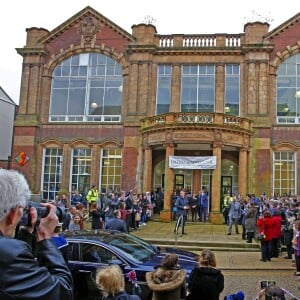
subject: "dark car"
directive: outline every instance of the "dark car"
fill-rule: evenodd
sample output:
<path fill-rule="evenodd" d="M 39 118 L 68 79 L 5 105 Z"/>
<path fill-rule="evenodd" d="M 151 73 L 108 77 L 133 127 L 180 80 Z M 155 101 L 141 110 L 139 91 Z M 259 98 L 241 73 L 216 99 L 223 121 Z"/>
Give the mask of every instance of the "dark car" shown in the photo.
<path fill-rule="evenodd" d="M 179 261 L 180 267 L 186 270 L 188 277 L 192 269 L 198 265 L 197 259 L 197 255 L 193 253 L 172 248 L 161 249 L 133 235 L 109 230 L 101 230 L 95 234 L 86 232 L 68 233 L 64 233 L 65 238 L 68 240 L 69 248 L 68 263 L 73 276 L 75 291 L 75 299 L 101 299 L 102 295 L 95 283 L 95 277 L 97 269 L 105 267 L 111 264 L 118 264 L 122 269 L 125 277 L 126 289 L 130 294 L 134 293 L 135 283 L 132 278 L 136 277 L 136 282 L 140 290 L 142 299 L 145 300 L 149 299 L 150 292 L 146 283 L 145 277 L 145 273 L 153 270 L 154 266 L 159 265 L 166 253 L 177 253 L 179 257 Z"/>

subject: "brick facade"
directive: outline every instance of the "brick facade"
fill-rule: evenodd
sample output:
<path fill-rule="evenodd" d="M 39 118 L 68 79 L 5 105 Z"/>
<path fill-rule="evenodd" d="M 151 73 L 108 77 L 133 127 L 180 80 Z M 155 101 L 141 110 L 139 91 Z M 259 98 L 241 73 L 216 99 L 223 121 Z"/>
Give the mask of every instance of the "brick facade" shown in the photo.
<path fill-rule="evenodd" d="M 300 14 L 295 16 L 271 32 L 267 23 L 256 22 L 246 24 L 242 34 L 230 35 L 225 34 L 213 35 L 176 35 L 164 36 L 157 34 L 156 28 L 150 24 L 133 25 L 131 35 L 88 6 L 52 31 L 35 28 L 27 29 L 27 42 L 25 47 L 17 49 L 19 54 L 23 56 L 22 80 L 19 113 L 15 123 L 13 158 L 20 151 L 27 151 L 31 161 L 22 168 L 14 161 L 11 167 L 21 170 L 28 178 L 33 192 L 39 193 L 41 189 L 42 161 L 43 149 L 51 146 L 64 148 L 63 187 L 69 190 L 70 182 L 70 155 L 72 148 L 81 143 L 95 152 L 93 159 L 100 159 L 100 150 L 109 147 L 122 148 L 122 190 L 135 189 L 139 192 L 144 192 L 153 182 L 152 172 L 156 164 L 163 160 L 168 161 L 167 153 L 174 151 L 174 155 L 215 155 L 221 160 L 229 159 L 247 174 L 239 179 L 238 192 L 243 195 L 250 192 L 258 194 L 264 191 L 268 194 L 272 194 L 272 151 L 286 146 L 300 156 L 300 135 L 299 126 L 285 126 L 276 124 L 276 69 L 283 60 L 293 54 L 300 53 Z M 123 69 L 122 110 L 122 119 L 120 123 L 58 122 L 49 122 L 49 113 L 51 90 L 51 77 L 55 66 L 70 56 L 86 52 L 94 52 L 106 55 L 119 62 Z M 206 63 L 215 64 L 215 112 L 212 116 L 213 124 L 202 124 L 198 123 L 180 124 L 178 121 L 180 109 L 181 81 L 181 68 L 183 64 L 197 64 Z M 240 116 L 229 118 L 224 114 L 225 64 L 240 64 Z M 170 64 L 172 68 L 172 79 L 170 113 L 161 118 L 155 116 L 157 79 L 157 69 L 159 64 Z M 216 170 L 212 171 L 212 209 L 214 222 L 221 222 L 217 216 L 220 212 L 220 184 L 222 172 L 220 160 Z M 173 175 L 166 167 L 165 195 L 167 199 L 171 194 L 173 185 L 169 182 Z M 92 169 L 91 181 L 99 183 L 99 166 Z M 86 22 L 87 17 L 93 21 L 93 27 L 89 29 Z M 300 183 L 298 182 L 296 193 L 300 194 Z M 153 165 L 144 167 L 145 160 Z M 191 46 L 187 43 L 199 43 Z M 215 44 L 207 45 L 213 40 Z M 200 183 L 195 179 L 198 188 Z"/>

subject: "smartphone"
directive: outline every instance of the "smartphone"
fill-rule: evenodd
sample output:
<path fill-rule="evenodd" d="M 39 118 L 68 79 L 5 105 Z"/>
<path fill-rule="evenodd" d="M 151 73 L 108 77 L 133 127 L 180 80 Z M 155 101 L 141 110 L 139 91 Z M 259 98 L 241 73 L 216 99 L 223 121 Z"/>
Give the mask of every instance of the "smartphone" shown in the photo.
<path fill-rule="evenodd" d="M 260 288 L 263 289 L 267 288 L 269 285 L 276 285 L 276 281 L 272 280 L 263 280 L 261 281 L 260 282 Z"/>

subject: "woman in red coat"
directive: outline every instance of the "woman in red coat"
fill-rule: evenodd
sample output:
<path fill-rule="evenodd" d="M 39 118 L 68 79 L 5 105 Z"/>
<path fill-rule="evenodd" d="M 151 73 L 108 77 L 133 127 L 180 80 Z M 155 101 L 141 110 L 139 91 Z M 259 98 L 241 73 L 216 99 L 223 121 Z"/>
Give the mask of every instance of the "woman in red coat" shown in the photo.
<path fill-rule="evenodd" d="M 280 252 L 281 244 L 282 228 L 281 230 L 282 224 L 281 210 L 274 210 L 272 218 L 273 219 L 272 236 L 272 257 L 278 257 Z"/>
<path fill-rule="evenodd" d="M 266 210 L 263 212 L 263 216 L 259 217 L 257 224 L 259 233 L 265 237 L 261 241 L 261 256 L 262 256 L 260 260 L 264 262 L 269 261 L 271 261 L 272 249 L 272 243 L 271 245 L 272 239 L 272 232 L 273 220 L 271 216 L 270 210 Z"/>

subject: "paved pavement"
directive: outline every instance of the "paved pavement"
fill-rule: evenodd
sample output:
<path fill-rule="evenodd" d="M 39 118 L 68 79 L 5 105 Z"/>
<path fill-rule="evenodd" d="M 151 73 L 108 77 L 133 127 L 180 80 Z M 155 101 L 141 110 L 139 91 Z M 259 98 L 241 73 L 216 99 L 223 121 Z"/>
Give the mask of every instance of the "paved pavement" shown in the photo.
<path fill-rule="evenodd" d="M 295 267 L 292 266 L 292 261 L 284 259 L 285 253 L 283 253 L 277 258 L 272 258 L 272 262 L 260 262 L 260 251 L 259 244 L 255 240 L 253 246 L 258 248 L 254 251 L 245 251 L 245 249 L 232 251 L 231 250 L 223 251 L 214 250 L 217 260 L 217 268 L 221 269 L 225 279 L 225 284 L 224 289 L 219 298 L 224 300 L 224 296 L 242 290 L 245 294 L 245 300 L 251 300 L 255 299 L 259 290 L 259 280 L 275 280 L 279 286 L 289 291 L 300 300 L 300 284 L 299 277 L 294 276 Z M 232 245 L 237 245 L 242 246 L 246 244 L 240 235 L 233 234 L 229 236 L 227 234 L 227 225 L 213 225 L 209 223 L 198 223 L 187 222 L 186 228 L 187 235 L 177 235 L 177 244 L 181 243 L 186 244 L 191 243 L 196 241 L 202 245 L 224 244 L 225 249 L 232 249 Z M 154 220 L 148 222 L 146 226 L 141 226 L 140 230 L 131 232 L 133 234 L 151 241 L 156 241 L 156 245 L 162 242 L 168 243 L 170 241 L 176 245 L 176 239 L 173 232 L 175 224 L 174 222 L 169 223 L 165 223 Z M 286 294 L 286 299 L 294 299 L 294 298 Z M 193 252 L 200 253 L 201 249 Z"/>
<path fill-rule="evenodd" d="M 227 225 L 213 225 L 209 223 L 191 222 L 187 222 L 186 229 L 187 235 L 178 234 L 177 241 L 174 232 L 175 222 L 166 223 L 157 221 L 149 221 L 146 226 L 140 226 L 140 230 L 131 233 L 148 240 L 155 241 L 157 245 L 162 241 L 166 242 L 167 240 L 172 241 L 173 244 L 186 242 L 187 244 L 196 241 L 200 243 L 206 248 L 210 248 L 213 243 L 222 244 L 229 249 L 232 249 L 232 245 L 236 245 L 242 247 L 246 244 L 248 245 L 244 239 L 243 241 L 241 235 L 233 234 L 229 236 L 227 234 Z M 217 267 L 223 270 L 267 270 L 291 270 L 292 273 L 295 268 L 293 268 L 291 260 L 284 259 L 286 253 L 282 253 L 278 258 L 272 258 L 271 262 L 260 262 L 260 255 L 259 244 L 255 241 L 253 241 L 253 247 L 257 247 L 256 251 L 247 251 L 247 249 L 243 249 L 242 251 L 222 251 L 214 250 L 217 260 Z M 199 251 L 193 251 L 196 252 L 200 252 L 201 248 Z M 240 234 L 241 232 L 241 225 L 240 227 Z M 205 247 L 205 244 L 209 245 Z"/>

